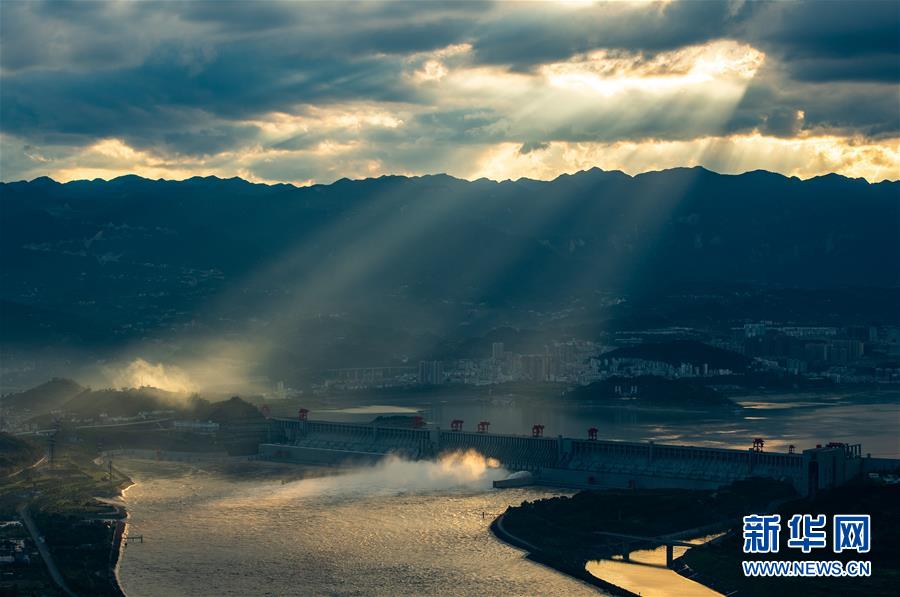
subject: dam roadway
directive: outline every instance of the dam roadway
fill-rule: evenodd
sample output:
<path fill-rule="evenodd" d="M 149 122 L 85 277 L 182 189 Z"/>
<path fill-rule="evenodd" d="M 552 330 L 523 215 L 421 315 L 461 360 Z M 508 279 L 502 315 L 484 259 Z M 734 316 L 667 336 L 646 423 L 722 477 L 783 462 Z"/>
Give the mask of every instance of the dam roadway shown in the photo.
<path fill-rule="evenodd" d="M 795 453 L 765 452 L 760 444 L 756 449 L 741 450 L 638 442 L 596 440 L 596 429 L 589 430 L 589 438 L 543 437 L 543 426 L 535 425 L 530 436 L 488 433 L 484 425 L 481 431 L 464 431 L 461 421 L 454 421 L 450 430 L 434 426 L 400 427 L 307 419 L 304 410 L 297 419 L 273 418 L 269 420 L 268 441 L 258 447 L 262 459 L 332 466 L 375 463 L 391 454 L 411 460 L 432 459 L 449 452 L 474 450 L 486 457 L 495 459 L 510 471 L 529 471 L 536 484 L 581 488 L 652 488 L 656 487 L 715 488 L 748 477 L 766 477 L 790 481 L 802 496 L 844 483 L 865 473 L 891 469 L 900 465 L 900 460 L 863 457 L 860 445 L 833 443 Z"/>

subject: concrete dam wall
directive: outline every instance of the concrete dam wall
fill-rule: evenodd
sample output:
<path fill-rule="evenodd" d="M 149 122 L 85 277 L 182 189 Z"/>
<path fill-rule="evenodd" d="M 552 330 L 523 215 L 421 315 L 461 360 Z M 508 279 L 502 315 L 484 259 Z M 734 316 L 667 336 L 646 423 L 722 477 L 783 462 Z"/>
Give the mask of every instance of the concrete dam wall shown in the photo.
<path fill-rule="evenodd" d="M 798 453 L 783 453 L 658 444 L 651 442 L 626 442 L 558 437 L 525 436 L 440 429 L 436 427 L 411 428 L 297 419 L 270 419 L 269 442 L 260 445 L 260 456 L 269 459 L 330 466 L 376 462 L 391 453 L 412 460 L 434 458 L 443 453 L 473 449 L 487 457 L 497 459 L 506 469 L 531 472 L 536 483 L 582 488 L 597 487 L 659 487 L 714 488 L 748 477 L 768 477 L 790 481 L 802 495 L 839 484 L 863 473 L 887 466 L 897 467 L 900 462 L 862 458 L 859 445 L 832 444 Z"/>

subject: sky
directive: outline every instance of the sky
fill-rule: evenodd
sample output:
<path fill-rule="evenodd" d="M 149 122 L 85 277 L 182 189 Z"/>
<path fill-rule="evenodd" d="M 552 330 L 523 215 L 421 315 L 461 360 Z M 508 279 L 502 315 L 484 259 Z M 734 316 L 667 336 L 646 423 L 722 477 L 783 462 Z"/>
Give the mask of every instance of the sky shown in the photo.
<path fill-rule="evenodd" d="M 182 179 L 197 175 L 238 176 L 254 182 L 309 184 L 393 174 L 415 175 L 444 172 L 465 179 L 549 178 L 593 167 L 635 173 L 699 164 L 724 174 L 763 169 L 806 178 L 831 172 L 875 181 L 900 179 L 900 2 L 712 2 L 675 0 L 651 2 L 169 2 L 0 2 L 0 180 L 9 181 L 48 176 L 61 181 L 112 177 L 132 173 L 152 178 Z"/>

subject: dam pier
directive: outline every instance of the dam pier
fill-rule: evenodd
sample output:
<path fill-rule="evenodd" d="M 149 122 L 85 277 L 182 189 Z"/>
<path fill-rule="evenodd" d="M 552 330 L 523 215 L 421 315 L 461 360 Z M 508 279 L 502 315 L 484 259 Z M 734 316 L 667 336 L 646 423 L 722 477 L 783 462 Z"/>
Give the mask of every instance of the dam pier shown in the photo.
<path fill-rule="evenodd" d="M 530 435 L 488 433 L 488 422 L 482 422 L 476 431 L 465 431 L 461 420 L 453 421 L 449 430 L 427 424 L 415 418 L 413 426 L 397 427 L 368 423 L 350 423 L 308 419 L 308 411 L 302 410 L 296 419 L 269 418 L 268 442 L 259 445 L 259 455 L 262 459 L 331 466 L 373 464 L 392 454 L 409 460 L 434 459 L 445 453 L 472 449 L 486 457 L 495 459 L 510 471 L 526 471 L 530 474 L 511 478 L 508 486 L 532 484 L 579 488 L 662 488 L 711 489 L 750 477 L 765 477 L 789 481 L 801 495 L 812 495 L 820 490 L 841 485 L 861 475 L 894 469 L 900 464 L 900 460 L 863 457 L 860 444 L 830 443 L 798 452 L 768 452 L 763 449 L 764 441 L 757 437 L 747 450 L 637 442 L 600 440 L 595 428 L 588 429 L 586 438 L 544 437 L 544 425 L 534 424 Z"/>

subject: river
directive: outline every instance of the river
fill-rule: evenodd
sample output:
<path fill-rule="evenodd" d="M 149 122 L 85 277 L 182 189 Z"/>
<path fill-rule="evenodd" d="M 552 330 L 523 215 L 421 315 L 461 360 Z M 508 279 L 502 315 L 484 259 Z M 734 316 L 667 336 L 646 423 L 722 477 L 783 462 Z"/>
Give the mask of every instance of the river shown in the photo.
<path fill-rule="evenodd" d="M 586 569 L 590 574 L 620 587 L 645 596 L 660 597 L 713 597 L 721 594 L 705 586 L 681 576 L 666 567 L 666 547 L 662 546 L 652 549 L 634 551 L 629 554 L 630 562 L 625 562 L 619 555 L 610 560 L 597 560 L 588 562 Z M 677 546 L 673 548 L 675 558 L 682 556 L 689 548 Z M 711 540 L 715 536 L 709 536 L 686 542 L 699 544 Z"/>
<path fill-rule="evenodd" d="M 193 465 L 127 460 L 117 462 L 137 483 L 126 492 L 129 535 L 143 535 L 145 542 L 128 544 L 120 564 L 119 577 L 128 597 L 198 595 L 598 595 L 596 589 L 524 558 L 524 553 L 496 539 L 488 528 L 494 516 L 513 504 L 564 493 L 540 488 L 491 490 L 491 480 L 506 474 L 505 470 L 485 468 L 475 457 L 435 463 L 393 461 L 378 467 L 327 477 L 284 481 L 286 475 L 297 474 L 299 467 L 261 469 L 257 462 L 233 470 L 216 465 Z"/>
<path fill-rule="evenodd" d="M 892 390 L 841 391 L 747 395 L 732 399 L 742 408 L 732 413 L 701 413 L 676 409 L 654 410 L 596 406 L 566 402 L 530 401 L 511 395 L 495 395 L 490 399 L 475 400 L 403 398 L 398 396 L 380 407 L 337 408 L 326 411 L 313 411 L 314 418 L 359 422 L 370 421 L 374 415 L 423 413 L 428 421 L 447 429 L 454 418 L 464 420 L 466 429 L 473 429 L 478 421 L 491 421 L 490 432 L 531 435 L 532 424 L 543 423 L 545 436 L 586 437 L 588 427 L 597 427 L 601 439 L 665 443 L 749 450 L 755 437 L 764 438 L 766 450 L 786 452 L 791 444 L 799 451 L 830 442 L 861 443 L 863 453 L 882 458 L 900 458 L 900 438 L 896 432 L 900 423 L 900 392 Z"/>
<path fill-rule="evenodd" d="M 305 470 L 297 466 L 247 463 L 240 467 L 173 464 L 134 460 L 117 462 L 137 483 L 126 492 L 130 535 L 143 535 L 146 542 L 129 544 L 120 566 L 120 580 L 129 597 L 167 595 L 597 595 L 597 589 L 523 558 L 523 553 L 497 540 L 488 529 L 491 518 L 509 506 L 566 492 L 536 488 L 493 491 L 491 481 L 507 472 L 489 467 L 478 457 L 436 463 L 391 461 L 378 467 L 317 478 L 295 479 Z M 528 433 L 532 422 L 547 423 L 549 434 L 582 435 L 586 426 L 597 425 L 605 438 L 744 448 L 756 436 L 766 437 L 766 449 L 805 448 L 828 441 L 863 442 L 863 451 L 886 457 L 900 456 L 897 433 L 900 405 L 896 393 L 819 394 L 749 396 L 740 400 L 743 410 L 728 418 L 701 417 L 690 413 L 651 413 L 583 407 L 506 404 L 502 401 L 430 402 L 409 401 L 376 408 L 337 408 L 321 415 L 327 419 L 370 420 L 374 414 L 424 412 L 429 419 L 446 426 L 452 417 L 493 421 L 492 431 Z M 666 570 L 617 562 L 590 563 L 588 571 L 646 594 L 705 594 L 703 588 Z M 661 555 L 635 553 L 634 560 Z"/>

